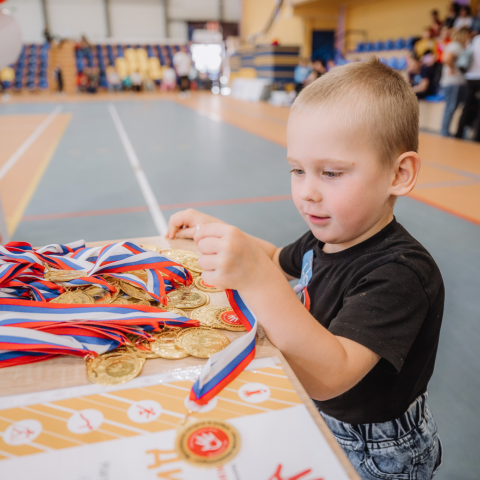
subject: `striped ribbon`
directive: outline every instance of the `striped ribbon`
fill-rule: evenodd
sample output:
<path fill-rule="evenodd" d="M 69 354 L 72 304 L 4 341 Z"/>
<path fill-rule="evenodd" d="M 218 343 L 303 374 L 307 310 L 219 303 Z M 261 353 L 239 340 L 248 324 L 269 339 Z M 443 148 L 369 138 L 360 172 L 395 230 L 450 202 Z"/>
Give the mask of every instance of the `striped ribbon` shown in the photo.
<path fill-rule="evenodd" d="M 106 275 L 128 282 L 146 292 L 153 298 L 164 304 L 166 303 L 166 293 L 180 285 L 192 284 L 192 276 L 183 266 L 155 252 L 145 250 L 131 241 L 92 248 L 86 248 L 83 240 L 66 245 L 54 244 L 35 250 L 29 244 L 22 242 L 13 242 L 0 247 L 0 367 L 40 361 L 59 355 L 71 354 L 81 356 L 104 353 L 125 343 L 127 332 L 150 338 L 149 331 L 158 330 L 160 326 L 195 327 L 200 323 L 152 306 L 103 304 L 85 305 L 59 304 L 47 302 L 65 291 L 65 287 L 98 285 L 113 293 L 117 290 L 100 275 Z M 84 277 L 59 284 L 45 280 L 45 264 L 57 269 L 86 271 Z M 144 268 L 147 274 L 147 282 L 127 272 Z"/>
<path fill-rule="evenodd" d="M 246 329 L 247 333 L 233 342 L 225 349 L 211 356 L 203 368 L 199 377 L 193 386 L 189 398 L 200 405 L 206 404 L 239 375 L 255 356 L 255 338 L 257 330 L 257 319 L 237 290 L 226 290 L 227 296 L 231 306 Z M 303 257 L 302 274 L 299 283 L 294 290 L 297 294 L 303 292 L 303 304 L 309 311 L 310 303 L 307 287 L 312 277 L 313 251 L 309 250 Z"/>
<path fill-rule="evenodd" d="M 246 334 L 240 337 L 233 342 L 225 349 L 211 356 L 203 368 L 199 377 L 193 386 L 189 398 L 198 404 L 203 405 L 207 403 L 240 374 L 255 356 L 255 339 L 257 328 L 257 321 L 255 316 L 237 290 L 227 290 L 226 293 L 231 306 L 239 319 L 247 330 Z"/>

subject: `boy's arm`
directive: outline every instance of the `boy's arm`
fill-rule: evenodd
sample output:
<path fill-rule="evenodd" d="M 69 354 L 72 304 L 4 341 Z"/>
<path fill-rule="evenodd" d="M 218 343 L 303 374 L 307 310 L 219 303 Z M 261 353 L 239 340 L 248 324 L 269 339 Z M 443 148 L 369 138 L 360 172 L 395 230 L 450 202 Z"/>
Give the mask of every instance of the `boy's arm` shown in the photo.
<path fill-rule="evenodd" d="M 169 226 L 166 237 L 171 239 L 178 238 L 193 238 L 197 230 L 197 225 L 216 223 L 227 224 L 214 217 L 192 209 L 187 209 L 176 213 L 169 218 Z M 269 242 L 251 235 L 245 234 L 250 240 L 254 241 L 282 272 L 289 281 L 295 279 L 283 271 L 279 262 L 279 256 L 282 249 L 277 247 Z"/>
<path fill-rule="evenodd" d="M 300 302 L 290 286 L 257 243 L 252 241 L 247 235 L 235 228 L 224 224 L 203 225 L 195 235 L 195 240 L 202 254 L 199 261 L 203 270 L 202 277 L 206 283 L 215 285 L 220 288 L 231 288 L 239 291 L 262 325 L 268 337 L 284 354 L 301 382 L 311 397 L 318 400 L 326 400 L 342 394 L 357 384 L 375 365 L 381 357 L 368 348 L 354 341 L 334 335 L 316 321 Z"/>

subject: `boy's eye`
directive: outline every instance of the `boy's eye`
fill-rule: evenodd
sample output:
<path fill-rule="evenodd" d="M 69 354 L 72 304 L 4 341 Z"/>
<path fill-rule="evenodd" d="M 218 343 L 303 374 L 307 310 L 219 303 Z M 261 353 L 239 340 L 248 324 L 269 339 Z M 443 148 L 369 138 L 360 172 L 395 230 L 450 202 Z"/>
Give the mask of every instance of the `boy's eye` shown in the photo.
<path fill-rule="evenodd" d="M 340 176 L 341 174 L 341 172 L 323 171 L 323 175 L 329 178 L 335 178 Z"/>
<path fill-rule="evenodd" d="M 293 169 L 288 173 L 293 173 L 297 175 L 301 175 L 305 172 L 303 170 L 297 169 Z"/>

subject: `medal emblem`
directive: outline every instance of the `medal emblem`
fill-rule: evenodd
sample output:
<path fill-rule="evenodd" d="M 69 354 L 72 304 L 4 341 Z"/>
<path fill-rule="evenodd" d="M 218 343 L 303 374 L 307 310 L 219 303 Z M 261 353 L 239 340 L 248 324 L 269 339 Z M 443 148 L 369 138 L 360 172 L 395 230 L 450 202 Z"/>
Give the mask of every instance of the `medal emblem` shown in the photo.
<path fill-rule="evenodd" d="M 179 456 L 185 461 L 196 466 L 211 467 L 222 465 L 232 460 L 237 454 L 240 448 L 240 436 L 237 430 L 228 423 L 214 419 L 206 419 L 201 421 L 197 421 L 186 426 L 178 433 L 176 441 L 176 450 Z"/>

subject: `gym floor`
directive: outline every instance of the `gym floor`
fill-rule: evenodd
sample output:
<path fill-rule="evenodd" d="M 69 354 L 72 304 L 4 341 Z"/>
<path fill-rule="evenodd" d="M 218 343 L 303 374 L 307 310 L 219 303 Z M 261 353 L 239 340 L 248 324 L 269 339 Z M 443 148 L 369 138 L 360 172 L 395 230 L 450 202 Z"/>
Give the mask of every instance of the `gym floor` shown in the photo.
<path fill-rule="evenodd" d="M 193 207 L 211 214 L 278 245 L 287 245 L 307 230 L 291 201 L 288 168 L 286 161 L 285 130 L 289 110 L 262 104 L 251 104 L 225 97 L 198 94 L 180 101 L 176 95 L 145 95 L 78 97 L 25 98 L 0 105 L 0 193 L 11 239 L 29 242 L 35 246 L 73 241 L 82 238 L 87 241 L 110 240 L 158 235 L 170 215 L 179 209 Z M 441 341 L 435 372 L 429 388 L 429 403 L 437 422 L 446 455 L 437 479 L 474 480 L 480 479 L 480 466 L 477 460 L 480 441 L 480 418 L 478 411 L 480 392 L 478 346 L 480 342 L 480 276 L 480 145 L 422 133 L 420 143 L 423 166 L 418 185 L 409 197 L 399 199 L 396 208 L 396 217 L 432 254 L 439 266 L 445 281 L 447 294 Z"/>

